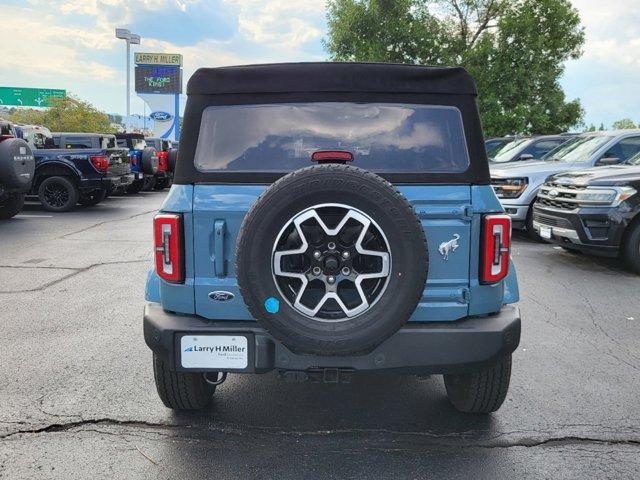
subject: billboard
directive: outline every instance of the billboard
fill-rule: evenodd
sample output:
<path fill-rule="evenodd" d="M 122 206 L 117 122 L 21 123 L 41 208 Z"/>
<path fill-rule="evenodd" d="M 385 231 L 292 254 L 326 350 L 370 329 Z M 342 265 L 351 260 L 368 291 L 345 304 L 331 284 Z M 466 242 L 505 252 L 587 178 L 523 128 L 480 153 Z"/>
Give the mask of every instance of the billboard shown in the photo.
<path fill-rule="evenodd" d="M 137 93 L 164 94 L 178 94 L 182 92 L 182 69 L 178 66 L 170 66 L 160 65 L 156 66 L 150 65 L 135 66 L 135 90 Z"/>
<path fill-rule="evenodd" d="M 0 105 L 13 106 L 46 107 L 50 106 L 50 98 L 62 98 L 66 96 L 66 90 L 60 89 L 22 88 L 24 87 L 0 87 Z"/>
<path fill-rule="evenodd" d="M 154 53 L 136 52 L 134 56 L 135 64 L 140 65 L 163 65 L 182 66 L 182 54 Z"/>

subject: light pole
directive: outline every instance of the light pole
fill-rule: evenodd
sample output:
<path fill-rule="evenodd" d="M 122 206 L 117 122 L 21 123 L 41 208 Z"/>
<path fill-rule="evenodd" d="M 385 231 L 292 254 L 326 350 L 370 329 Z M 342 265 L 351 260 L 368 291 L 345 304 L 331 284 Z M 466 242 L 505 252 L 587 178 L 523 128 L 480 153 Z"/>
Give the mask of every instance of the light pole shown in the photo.
<path fill-rule="evenodd" d="M 126 40 L 126 107 L 127 123 L 130 119 L 130 65 L 131 67 L 130 58 L 130 44 L 140 44 L 140 36 L 136 34 L 133 34 L 127 29 L 116 28 L 115 32 L 116 38 Z"/>

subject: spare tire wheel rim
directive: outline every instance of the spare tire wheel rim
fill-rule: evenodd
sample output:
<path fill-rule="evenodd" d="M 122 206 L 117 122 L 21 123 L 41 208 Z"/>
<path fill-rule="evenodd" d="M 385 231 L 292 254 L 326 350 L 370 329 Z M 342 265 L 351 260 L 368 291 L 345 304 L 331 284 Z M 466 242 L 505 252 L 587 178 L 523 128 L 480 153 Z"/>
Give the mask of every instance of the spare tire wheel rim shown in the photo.
<path fill-rule="evenodd" d="M 360 210 L 344 204 L 326 203 L 307 208 L 294 215 L 281 229 L 273 246 L 272 265 L 273 279 L 281 295 L 292 308 L 307 317 L 320 322 L 339 322 L 349 320 L 370 310 L 383 295 L 389 282 L 391 267 L 391 252 L 385 233 L 370 216 Z"/>

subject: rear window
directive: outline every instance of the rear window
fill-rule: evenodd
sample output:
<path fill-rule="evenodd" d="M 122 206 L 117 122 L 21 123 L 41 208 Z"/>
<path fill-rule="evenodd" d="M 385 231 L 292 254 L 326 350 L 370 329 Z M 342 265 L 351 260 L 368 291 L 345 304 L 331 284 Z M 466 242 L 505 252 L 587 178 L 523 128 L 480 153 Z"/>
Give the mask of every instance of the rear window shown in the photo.
<path fill-rule="evenodd" d="M 465 172 L 469 167 L 469 158 L 460 111 L 456 107 L 424 105 L 376 103 L 325 102 L 313 103 L 247 105 L 207 107 L 203 113 L 194 163 L 200 171 L 209 172 L 216 171 L 285 172 L 311 165 L 312 152 L 323 150 L 340 150 L 352 152 L 354 158 L 353 165 L 377 172 Z"/>
<path fill-rule="evenodd" d="M 101 148 L 104 149 L 111 149 L 116 148 L 116 141 L 115 137 L 111 136 L 106 136 L 101 138 Z"/>
<path fill-rule="evenodd" d="M 91 137 L 77 137 L 73 136 L 71 137 L 65 137 L 64 144 L 64 149 L 89 149 L 93 148 L 93 142 Z"/>

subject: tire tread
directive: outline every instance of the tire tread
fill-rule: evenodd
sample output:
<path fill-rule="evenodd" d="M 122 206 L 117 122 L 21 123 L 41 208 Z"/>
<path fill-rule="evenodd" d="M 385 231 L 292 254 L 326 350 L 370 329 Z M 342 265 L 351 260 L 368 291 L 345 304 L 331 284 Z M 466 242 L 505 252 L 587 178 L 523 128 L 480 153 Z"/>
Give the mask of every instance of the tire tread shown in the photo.
<path fill-rule="evenodd" d="M 511 355 L 502 359 L 490 367 L 480 371 L 461 375 L 444 375 L 444 379 L 448 397 L 452 404 L 459 410 L 466 413 L 490 413 L 499 409 L 506 397 L 509 387 L 511 372 Z"/>
<path fill-rule="evenodd" d="M 215 387 L 207 384 L 202 373 L 195 373 L 171 371 L 163 360 L 154 354 L 153 359 L 154 378 L 159 397 L 166 407 L 177 410 L 197 410 L 207 407 L 211 402 Z"/>

